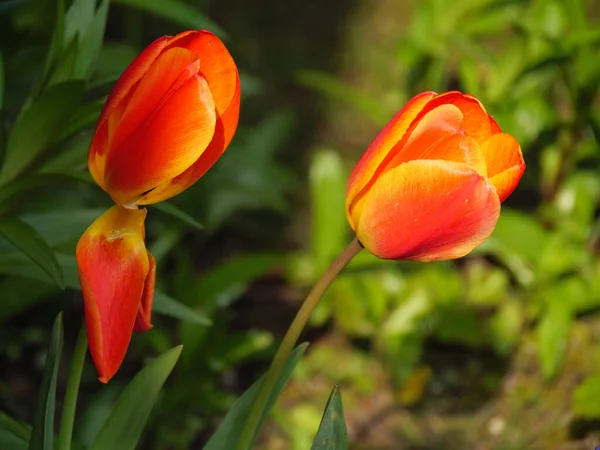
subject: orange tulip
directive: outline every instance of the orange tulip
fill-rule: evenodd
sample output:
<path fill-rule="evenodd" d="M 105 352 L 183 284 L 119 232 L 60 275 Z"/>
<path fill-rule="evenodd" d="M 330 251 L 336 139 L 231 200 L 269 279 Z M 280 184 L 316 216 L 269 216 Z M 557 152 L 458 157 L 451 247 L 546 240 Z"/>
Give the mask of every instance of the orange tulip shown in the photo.
<path fill-rule="evenodd" d="M 240 98 L 239 76 L 233 59 L 221 41 L 208 31 L 187 31 L 172 37 L 165 36 L 153 42 L 136 58 L 120 77 L 102 110 L 88 155 L 88 167 L 95 181 L 119 204 L 152 204 L 169 198 L 188 188 L 210 168 L 222 154 L 232 139 L 238 122 Z"/>
<path fill-rule="evenodd" d="M 515 189 L 525 169 L 525 165 L 519 144 L 512 136 L 501 132 L 500 128 L 476 98 L 453 91 L 442 94 L 427 92 L 417 95 L 388 123 L 367 150 L 355 168 L 348 182 L 346 197 L 346 211 L 349 222 L 363 246 L 377 256 L 386 259 L 429 261 L 452 259 L 464 256 L 489 237 L 499 217 L 500 205 Z"/>
<path fill-rule="evenodd" d="M 156 267 L 154 259 L 144 246 L 144 222 L 147 211 L 137 206 L 163 201 L 187 189 L 213 165 L 229 145 L 237 126 L 240 100 L 240 81 L 234 61 L 222 42 L 208 31 L 187 31 L 172 37 L 167 36 L 154 41 L 133 61 L 120 78 L 108 98 L 101 113 L 88 155 L 88 167 L 96 183 L 109 194 L 116 204 L 93 223 L 79 241 L 76 253 L 84 301 L 90 352 L 102 382 L 108 382 L 119 368 L 125 356 L 133 331 L 143 332 L 151 328 L 151 312 Z"/>

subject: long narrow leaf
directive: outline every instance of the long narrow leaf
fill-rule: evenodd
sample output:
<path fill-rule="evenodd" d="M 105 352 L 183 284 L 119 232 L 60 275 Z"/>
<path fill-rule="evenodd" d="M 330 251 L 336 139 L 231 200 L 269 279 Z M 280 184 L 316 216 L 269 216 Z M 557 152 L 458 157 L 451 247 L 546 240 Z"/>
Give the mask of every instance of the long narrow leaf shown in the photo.
<path fill-rule="evenodd" d="M 316 437 L 310 450 L 348 450 L 348 445 L 347 432 L 344 418 L 342 402 L 339 387 L 336 385 L 331 393 L 326 405 L 322 419 Z"/>
<path fill-rule="evenodd" d="M 94 441 L 90 450 L 105 450 L 109 449 L 128 450 L 135 449 L 151 411 L 163 385 L 173 369 L 180 355 L 182 347 L 178 346 L 168 351 L 154 360 L 134 377 L 132 381 L 126 386 L 116 403 L 104 426 Z"/>
<path fill-rule="evenodd" d="M 63 336 L 62 313 L 60 313 L 55 320 L 52 330 L 50 342 L 42 381 L 38 395 L 38 401 L 29 446 L 29 450 L 53 450 L 56 387 L 60 357 L 62 351 L 63 341 Z"/>
<path fill-rule="evenodd" d="M 0 219 L 0 233 L 32 261 L 48 274 L 55 283 L 63 290 L 65 285 L 61 268 L 52 249 L 38 232 L 30 225 L 18 219 L 10 218 Z"/>
<path fill-rule="evenodd" d="M 0 449 L 21 450 L 27 450 L 31 433 L 31 428 L 21 423 L 0 411 Z"/>
<path fill-rule="evenodd" d="M 235 449 L 245 422 L 252 405 L 255 400 L 264 378 L 264 376 L 256 382 L 239 398 L 236 401 L 228 412 L 217 430 L 206 444 L 203 450 L 228 450 Z M 294 369 L 308 346 L 309 344 L 305 343 L 298 346 L 289 357 L 284 368 L 266 405 L 257 428 L 260 428 L 266 419 L 268 413 L 284 388 Z"/>

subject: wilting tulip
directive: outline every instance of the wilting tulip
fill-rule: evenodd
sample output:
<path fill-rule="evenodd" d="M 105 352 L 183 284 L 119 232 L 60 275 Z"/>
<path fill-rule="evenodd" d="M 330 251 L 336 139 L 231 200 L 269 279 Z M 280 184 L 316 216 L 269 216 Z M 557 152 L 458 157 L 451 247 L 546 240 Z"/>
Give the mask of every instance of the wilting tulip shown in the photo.
<path fill-rule="evenodd" d="M 240 98 L 239 76 L 233 59 L 221 41 L 208 31 L 187 31 L 172 37 L 163 37 L 150 44 L 132 63 L 121 76 L 107 100 L 101 113 L 88 155 L 88 167 L 95 181 L 119 204 L 150 204 L 170 198 L 188 188 L 212 166 L 225 150 L 233 136 L 238 122 Z"/>
<path fill-rule="evenodd" d="M 165 200 L 187 189 L 210 168 L 223 153 L 233 137 L 238 122 L 240 98 L 240 84 L 236 66 L 228 51 L 217 37 L 206 31 L 187 31 L 176 36 L 160 38 L 148 46 L 123 73 L 108 98 L 101 113 L 88 155 L 88 167 L 94 179 L 117 204 L 93 223 L 83 235 L 77 247 L 77 259 L 84 300 L 90 351 L 101 381 L 106 382 L 115 374 L 124 359 L 133 331 L 145 331 L 152 327 L 150 320 L 155 276 L 155 261 L 144 245 L 144 220 L 147 212 L 136 207 Z"/>
<path fill-rule="evenodd" d="M 346 196 L 346 210 L 348 219 L 362 245 L 378 257 L 386 259 L 429 261 L 451 259 L 464 256 L 485 240 L 493 230 L 500 214 L 500 205 L 515 189 L 525 169 L 525 165 L 518 142 L 511 136 L 501 132 L 500 128 L 476 98 L 456 92 L 438 94 L 426 92 L 416 96 L 393 118 L 372 143 L 355 168 L 349 180 Z"/>
<path fill-rule="evenodd" d="M 144 221 L 146 214 L 146 209 L 130 209 L 115 205 L 96 220 L 87 230 L 79 241 L 76 252 L 85 308 L 86 325 L 92 358 L 98 371 L 100 380 L 106 382 L 116 373 L 125 355 L 133 330 L 140 332 L 151 328 L 150 319 L 155 277 L 155 260 L 145 247 L 144 240 Z"/>

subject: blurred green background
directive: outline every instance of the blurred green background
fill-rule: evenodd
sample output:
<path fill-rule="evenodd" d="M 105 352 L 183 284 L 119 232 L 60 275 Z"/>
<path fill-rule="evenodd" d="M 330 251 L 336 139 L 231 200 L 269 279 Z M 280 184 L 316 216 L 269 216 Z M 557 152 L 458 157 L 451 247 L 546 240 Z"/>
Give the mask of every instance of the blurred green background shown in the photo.
<path fill-rule="evenodd" d="M 107 387 L 98 383 L 91 363 L 85 368 L 75 440 L 85 445 L 94 439 L 120 390 L 148 359 L 181 342 L 183 354 L 160 397 L 140 448 L 152 450 L 201 449 L 235 398 L 263 372 L 307 290 L 351 238 L 344 214 L 344 190 L 349 171 L 381 128 L 408 99 L 421 91 L 458 89 L 478 96 L 503 129 L 521 142 L 528 168 L 516 192 L 506 201 L 495 234 L 469 257 L 455 262 L 410 264 L 379 261 L 364 252 L 351 264 L 322 300 L 303 338 L 312 342 L 259 439 L 260 449 L 309 449 L 332 385 L 340 384 L 352 449 L 590 449 L 600 444 L 600 4 L 594 0 L 334 0 L 320 2 L 265 0 L 131 0 L 66 2 L 64 15 L 54 0 L 1 0 L 0 5 L 0 152 L 3 162 L 0 179 L 0 409 L 16 419 L 31 423 L 52 322 L 59 311 L 65 311 L 65 350 L 58 385 L 61 400 L 69 360 L 83 313 L 74 262 L 74 248 L 81 233 L 111 202 L 86 174 L 86 152 L 101 105 L 120 73 L 143 47 L 159 36 L 193 28 L 207 28 L 223 38 L 238 65 L 243 83 L 240 129 L 225 155 L 201 181 L 165 206 L 149 207 L 146 242 L 158 261 L 157 305 L 153 331 L 135 336 L 122 369 Z"/>

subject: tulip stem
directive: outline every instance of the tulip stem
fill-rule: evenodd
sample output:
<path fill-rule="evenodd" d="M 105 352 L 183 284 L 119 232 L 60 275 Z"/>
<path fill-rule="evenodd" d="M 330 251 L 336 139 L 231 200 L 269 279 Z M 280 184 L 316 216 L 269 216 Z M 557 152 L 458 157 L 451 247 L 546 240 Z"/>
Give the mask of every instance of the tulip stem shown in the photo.
<path fill-rule="evenodd" d="M 363 247 L 356 237 L 339 255 L 313 287 L 301 306 L 283 339 L 260 386 L 259 391 L 245 422 L 236 450 L 250 450 L 260 429 L 261 422 L 268 413 L 265 409 L 269 399 L 288 359 L 300 335 L 308 321 L 312 312 L 327 289 L 340 272 Z"/>
<path fill-rule="evenodd" d="M 72 439 L 78 394 L 88 343 L 87 335 L 85 325 L 83 325 L 78 335 L 74 350 L 69 373 L 62 412 L 58 450 L 71 450 Z"/>

